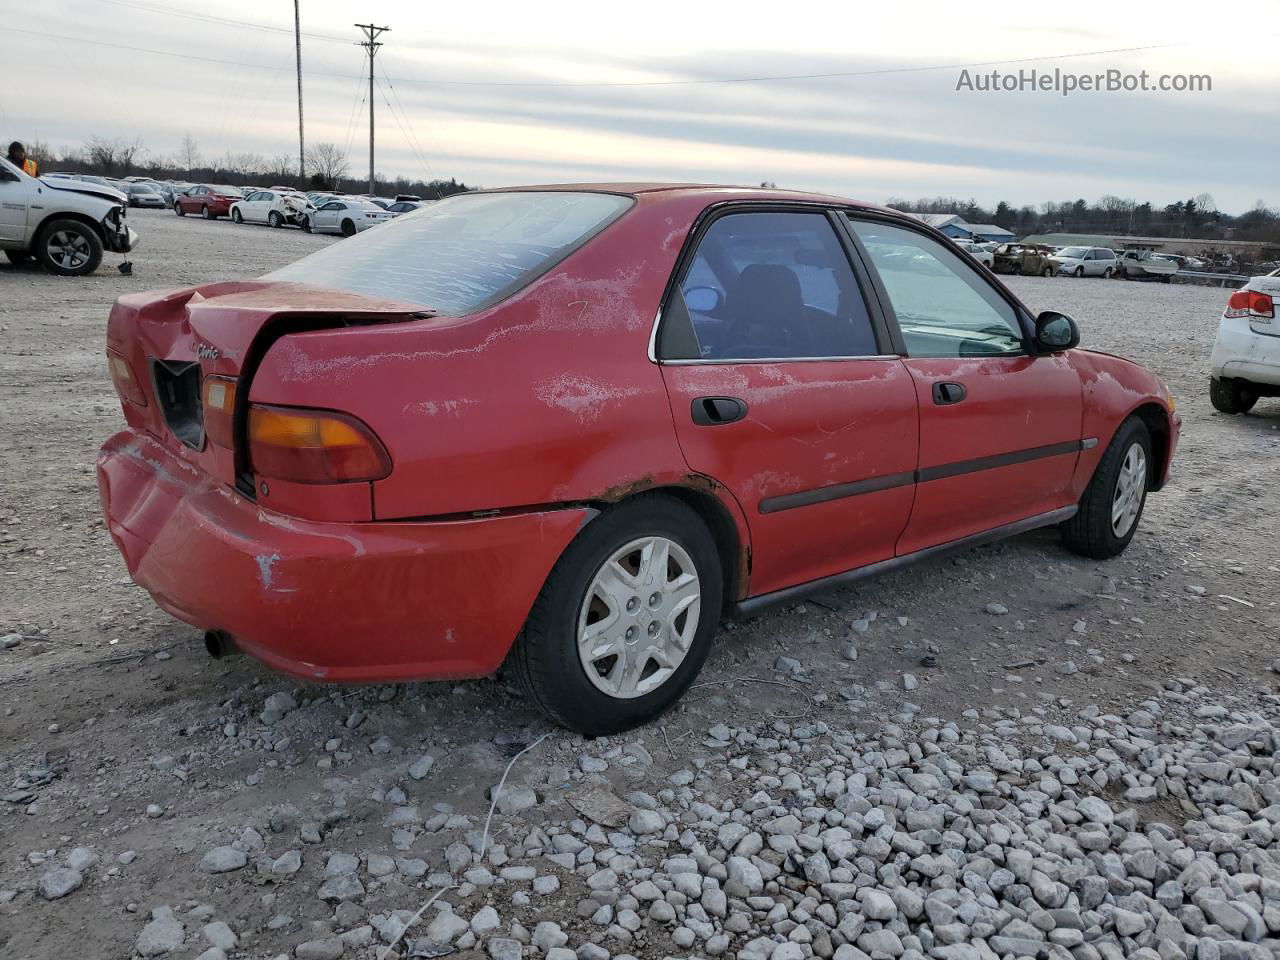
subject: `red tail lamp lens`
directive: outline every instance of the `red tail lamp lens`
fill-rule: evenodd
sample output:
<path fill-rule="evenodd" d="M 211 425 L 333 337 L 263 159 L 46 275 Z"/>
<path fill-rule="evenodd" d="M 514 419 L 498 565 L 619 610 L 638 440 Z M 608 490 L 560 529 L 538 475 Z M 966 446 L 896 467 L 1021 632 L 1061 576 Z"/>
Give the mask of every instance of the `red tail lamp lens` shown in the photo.
<path fill-rule="evenodd" d="M 383 444 L 369 428 L 354 417 L 330 411 L 262 405 L 254 404 L 249 409 L 249 430 L 250 462 L 256 474 L 296 483 L 319 484 L 377 480 L 387 476 L 391 469 L 391 460 Z"/>
<path fill-rule="evenodd" d="M 118 353 L 108 350 L 107 355 L 110 374 L 118 393 L 122 398 L 139 406 L 147 406 L 146 397 L 141 384 L 128 361 Z"/>
<path fill-rule="evenodd" d="M 234 378 L 216 377 L 207 377 L 204 382 L 202 400 L 205 433 L 210 442 L 226 449 L 233 449 L 233 417 L 237 383 Z"/>
<path fill-rule="evenodd" d="M 1252 316 L 1270 318 L 1274 317 L 1274 306 L 1272 298 L 1269 294 L 1256 291 L 1240 290 L 1233 293 L 1229 298 L 1226 312 L 1227 316 L 1234 317 Z"/>

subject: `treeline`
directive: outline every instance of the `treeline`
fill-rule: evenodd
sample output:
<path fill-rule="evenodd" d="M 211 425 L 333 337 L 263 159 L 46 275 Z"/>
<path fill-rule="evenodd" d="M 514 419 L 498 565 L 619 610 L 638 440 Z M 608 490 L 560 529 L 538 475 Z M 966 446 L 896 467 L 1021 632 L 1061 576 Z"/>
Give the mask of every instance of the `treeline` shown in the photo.
<path fill-rule="evenodd" d="M 906 212 L 958 214 L 971 223 L 993 223 L 1022 236 L 1047 233 L 1071 233 L 1162 236 L 1175 238 L 1228 239 L 1280 243 L 1280 214 L 1260 200 L 1247 213 L 1232 215 L 1219 211 L 1211 194 L 1203 193 L 1191 198 L 1162 206 L 1109 195 L 1092 204 L 1083 199 L 1017 207 L 1001 200 L 994 209 L 982 207 L 971 199 L 966 201 L 951 197 L 924 198 L 916 201 L 893 199 L 887 205 Z"/>
<path fill-rule="evenodd" d="M 189 132 L 175 153 L 165 154 L 149 150 L 141 141 L 93 137 L 80 146 L 54 150 L 41 141 L 26 142 L 27 154 L 38 162 L 41 172 L 87 173 L 111 177 L 140 175 L 162 180 L 179 180 L 243 186 L 286 186 L 300 189 L 362 194 L 368 191 L 368 177 L 351 176 L 351 164 L 345 153 L 332 143 L 316 143 L 306 152 L 304 176 L 296 153 L 279 153 L 269 158 L 259 153 L 229 151 L 219 157 L 206 157 Z M 424 180 L 404 177 L 389 178 L 379 175 L 375 179 L 377 195 L 413 194 L 430 200 L 475 189 L 453 178 Z"/>

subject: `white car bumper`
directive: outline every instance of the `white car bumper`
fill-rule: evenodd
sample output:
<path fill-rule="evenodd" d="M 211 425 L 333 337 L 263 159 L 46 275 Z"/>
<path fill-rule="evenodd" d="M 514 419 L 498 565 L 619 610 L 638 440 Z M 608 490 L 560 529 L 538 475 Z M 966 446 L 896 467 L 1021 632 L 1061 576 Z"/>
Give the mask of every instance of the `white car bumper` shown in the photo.
<path fill-rule="evenodd" d="M 1260 334 L 1253 330 L 1247 317 L 1230 318 L 1223 316 L 1211 357 L 1211 372 L 1215 378 L 1237 378 L 1256 383 L 1280 386 L 1280 325 L 1277 326 L 1277 335 Z"/>

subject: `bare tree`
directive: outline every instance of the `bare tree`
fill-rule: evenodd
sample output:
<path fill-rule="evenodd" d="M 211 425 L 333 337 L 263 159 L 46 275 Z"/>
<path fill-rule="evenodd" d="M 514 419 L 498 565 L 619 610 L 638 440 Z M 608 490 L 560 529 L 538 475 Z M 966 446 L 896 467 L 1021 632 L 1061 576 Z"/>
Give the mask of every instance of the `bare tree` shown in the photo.
<path fill-rule="evenodd" d="M 179 159 L 179 164 L 185 168 L 188 176 L 192 175 L 194 168 L 199 164 L 201 156 L 198 143 L 188 130 L 184 134 L 178 155 Z"/>
<path fill-rule="evenodd" d="M 140 137 L 130 141 L 120 141 L 119 158 L 124 174 L 129 174 L 132 170 L 136 156 L 145 150 Z"/>
<path fill-rule="evenodd" d="M 90 138 L 86 145 L 88 161 L 106 175 L 113 175 L 119 162 L 119 155 L 121 144 L 118 139 L 111 140 L 96 136 Z"/>
<path fill-rule="evenodd" d="M 295 159 L 290 153 L 278 153 L 267 162 L 266 170 L 274 180 L 282 182 L 296 175 Z"/>
<path fill-rule="evenodd" d="M 335 188 L 338 181 L 346 175 L 349 165 L 346 155 L 334 143 L 322 142 L 314 145 L 307 151 L 306 162 L 308 171 L 314 176 L 319 177 L 329 188 Z"/>
<path fill-rule="evenodd" d="M 267 163 L 261 154 L 249 152 L 234 153 L 229 150 L 222 161 L 223 168 L 230 172 L 243 176 L 264 173 Z"/>

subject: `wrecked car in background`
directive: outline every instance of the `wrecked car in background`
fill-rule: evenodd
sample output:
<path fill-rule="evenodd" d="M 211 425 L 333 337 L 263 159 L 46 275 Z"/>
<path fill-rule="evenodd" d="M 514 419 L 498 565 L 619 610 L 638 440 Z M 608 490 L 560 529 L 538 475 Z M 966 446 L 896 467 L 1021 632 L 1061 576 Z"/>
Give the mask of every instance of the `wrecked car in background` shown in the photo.
<path fill-rule="evenodd" d="M 1119 358 L 1077 349 L 1077 326 L 1062 313 L 1035 314 L 941 234 L 898 212 L 817 195 L 740 188 L 580 185 L 467 193 L 434 203 L 253 281 L 126 295 L 110 311 L 107 357 L 128 426 L 102 446 L 97 473 L 107 525 L 133 576 L 173 616 L 203 629 L 212 653 L 237 648 L 278 669 L 317 680 L 359 682 L 486 676 L 506 665 L 549 717 L 584 734 L 610 734 L 651 720 L 677 699 L 699 672 L 722 614 L 743 614 L 965 546 L 1056 524 L 1070 548 L 1097 559 L 1118 555 L 1134 536 L 1147 494 L 1164 484 L 1180 429 L 1170 395 L 1156 375 Z"/>
<path fill-rule="evenodd" d="M 105 249 L 126 254 L 136 246 L 139 235 L 126 224 L 128 198 L 124 194 L 110 187 L 69 177 L 33 178 L 5 159 L 0 158 L 0 248 L 11 262 L 19 264 L 30 259 L 38 260 L 52 273 L 65 276 L 79 276 L 93 273 L 101 263 Z"/>
<path fill-rule="evenodd" d="M 1053 258 L 1054 250 L 1051 246 L 1010 243 L 997 247 L 993 254 L 994 260 L 992 268 L 995 273 L 1006 274 L 1051 277 L 1058 273 L 1058 266 Z"/>

